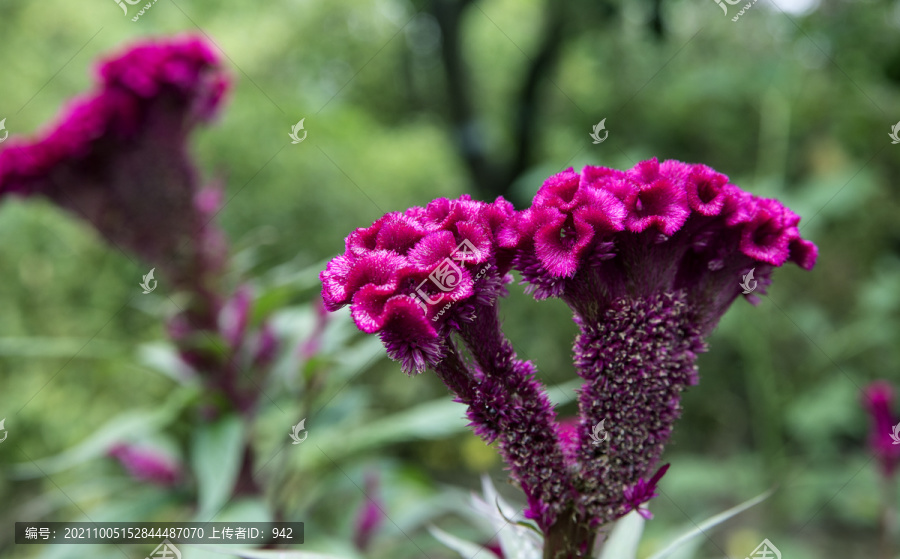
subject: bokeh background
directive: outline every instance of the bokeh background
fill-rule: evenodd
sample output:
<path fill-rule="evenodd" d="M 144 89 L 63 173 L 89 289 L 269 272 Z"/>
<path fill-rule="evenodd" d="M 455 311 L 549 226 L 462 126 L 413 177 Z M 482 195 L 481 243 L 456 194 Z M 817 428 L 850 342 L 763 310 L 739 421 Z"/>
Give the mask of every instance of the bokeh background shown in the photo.
<path fill-rule="evenodd" d="M 267 519 L 276 500 L 285 519 L 306 521 L 306 549 L 352 554 L 353 519 L 364 500 L 364 477 L 375 475 L 386 516 L 367 556 L 453 558 L 426 530 L 429 523 L 473 540 L 488 541 L 493 534 L 464 516 L 464 505 L 484 472 L 517 504 L 495 451 L 470 434 L 442 384 L 429 374 L 407 379 L 375 339 L 360 336 L 344 312 L 329 317 L 316 355 L 298 350 L 317 330 L 318 270 L 343 248 L 343 237 L 386 213 L 465 193 L 488 201 L 501 194 L 523 209 L 548 174 L 588 164 L 625 168 L 651 156 L 706 163 L 756 195 L 778 197 L 803 217 L 801 233 L 821 247 L 818 265 L 811 273 L 787 265 L 755 308 L 741 298 L 725 316 L 699 361 L 701 382 L 684 396 L 685 410 L 664 458 L 671 463 L 641 550 L 643 556 L 700 520 L 778 485 L 774 498 L 710 532 L 690 557 L 744 557 L 765 537 L 777 545 L 785 558 L 875 557 L 881 497 L 886 493 L 866 444 L 868 425 L 859 390 L 876 377 L 900 384 L 900 147 L 887 136 L 900 114 L 900 5 L 898 1 L 760 0 L 734 23 L 713 0 L 483 0 L 291 0 L 227 3 L 204 0 L 161 0 L 135 23 L 111 0 L 4 0 L 0 5 L 0 117 L 12 134 L 32 134 L 50 123 L 66 101 L 91 87 L 94 59 L 141 37 L 187 33 L 204 35 L 218 46 L 236 86 L 218 122 L 195 135 L 191 144 L 206 177 L 223 181 L 227 202 L 218 219 L 233 244 L 228 283 L 252 285 L 262 312 L 271 312 L 283 345 L 260 415 L 243 433 L 263 464 L 287 444 L 291 425 L 308 416 L 309 441 L 281 453 L 260 475 L 270 487 L 266 495 L 229 501 L 224 519 Z M 81 220 L 39 200 L 3 200 L 0 211 L 0 412 L 10 436 L 0 449 L 0 557 L 145 557 L 145 546 L 14 546 L 12 524 L 24 520 L 191 520 L 199 481 L 227 452 L 227 435 L 194 445 L 183 411 L 192 397 L 173 373 L 172 350 L 164 341 L 164 320 L 176 310 L 162 292 L 136 296 L 145 267 L 111 247 Z M 520 353 L 536 362 L 563 416 L 573 415 L 571 347 L 576 328 L 561 301 L 533 302 L 515 283 L 502 306 L 507 331 Z M 137 482 L 103 452 L 118 440 L 147 441 L 177 457 L 185 471 L 182 482 L 170 489 Z M 602 144 L 591 144 L 590 129 L 603 118 L 610 135 Z M 303 117 L 307 139 L 292 146 L 287 133 Z M 310 378 L 320 383 L 316 398 L 305 398 Z"/>

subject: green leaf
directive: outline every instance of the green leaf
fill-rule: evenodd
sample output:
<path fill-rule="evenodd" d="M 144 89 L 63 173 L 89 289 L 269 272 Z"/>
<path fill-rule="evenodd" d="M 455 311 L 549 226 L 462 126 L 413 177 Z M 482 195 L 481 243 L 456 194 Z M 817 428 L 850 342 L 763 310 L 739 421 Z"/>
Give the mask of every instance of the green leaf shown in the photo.
<path fill-rule="evenodd" d="M 604 543 L 600 554 L 595 556 L 599 559 L 632 559 L 636 558 L 645 520 L 637 511 L 633 511 L 616 522 L 608 540 Z"/>
<path fill-rule="evenodd" d="M 163 342 L 154 342 L 141 345 L 138 350 L 138 361 L 143 365 L 162 374 L 180 384 L 186 384 L 193 374 L 191 368 L 180 357 L 177 350 L 172 344 Z"/>
<path fill-rule="evenodd" d="M 649 559 L 663 559 L 671 556 L 673 552 L 693 539 L 701 535 L 705 535 L 706 531 L 720 524 L 734 516 L 752 507 L 766 499 L 775 491 L 771 489 L 756 497 L 712 517 L 704 521 L 672 542 L 667 547 L 651 556 Z"/>
<path fill-rule="evenodd" d="M 163 407 L 153 410 L 129 411 L 116 416 L 101 427 L 91 436 L 79 444 L 59 454 L 25 463 L 9 466 L 8 477 L 15 479 L 30 479 L 55 474 L 101 456 L 115 443 L 124 440 L 135 440 L 157 432 L 176 419 L 183 408 L 196 397 L 196 391 L 187 389 L 176 390 Z"/>
<path fill-rule="evenodd" d="M 498 540 L 504 556 L 525 559 L 538 559 L 542 556 L 543 540 L 542 536 L 534 533 L 530 528 L 519 524 L 523 519 L 522 511 L 518 511 L 504 500 L 496 490 L 489 476 L 482 475 L 482 484 L 484 499 L 473 496 L 473 508 L 492 524 L 491 530 L 495 532 L 494 537 Z"/>
<path fill-rule="evenodd" d="M 432 440 L 444 438 L 467 430 L 468 421 L 465 417 L 466 406 L 451 400 L 449 396 L 432 401 L 349 430 L 346 425 L 338 425 L 318 433 L 310 430 L 310 441 L 315 442 L 326 456 L 334 460 L 364 450 L 398 442 L 414 440 Z M 580 381 L 550 387 L 548 391 L 557 406 L 575 399 L 574 387 L 580 385 Z M 303 458 L 314 463 L 330 463 L 329 459 L 320 453 L 310 453 Z"/>
<path fill-rule="evenodd" d="M 196 433 L 192 447 L 192 463 L 198 486 L 199 509 L 196 517 L 198 521 L 211 521 L 218 514 L 229 498 L 240 470 L 244 449 L 244 425 L 239 417 L 232 415 L 221 418 L 217 422 L 202 426 Z"/>
<path fill-rule="evenodd" d="M 110 358 L 125 355 L 122 345 L 108 341 L 76 338 L 32 337 L 6 337 L 0 339 L 0 355 L 5 356 L 37 357 Z"/>
<path fill-rule="evenodd" d="M 463 559 L 470 559 L 476 555 L 485 557 L 485 559 L 497 559 L 497 556 L 481 545 L 458 538 L 433 526 L 429 526 L 428 529 L 430 533 L 444 545 L 460 554 Z"/>
<path fill-rule="evenodd" d="M 217 522 L 274 522 L 272 512 L 262 497 L 242 497 L 231 502 L 216 516 Z"/>

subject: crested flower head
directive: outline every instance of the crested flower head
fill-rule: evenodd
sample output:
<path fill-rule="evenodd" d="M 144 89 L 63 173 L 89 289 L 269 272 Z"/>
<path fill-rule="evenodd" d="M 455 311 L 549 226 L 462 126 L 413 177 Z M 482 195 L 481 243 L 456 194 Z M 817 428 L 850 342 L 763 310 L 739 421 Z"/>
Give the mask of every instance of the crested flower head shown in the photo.
<path fill-rule="evenodd" d="M 516 265 L 538 299 L 558 295 L 579 311 L 594 314 L 620 296 L 684 290 L 696 311 L 706 334 L 729 305 L 741 293 L 740 278 L 753 269 L 763 293 L 772 270 L 790 260 L 809 270 L 813 267 L 818 252 L 814 244 L 800 238 L 797 224 L 801 218 L 776 200 L 758 198 L 729 183 L 729 178 L 706 166 L 654 159 L 640 163 L 628 171 L 588 166 L 578 173 L 570 169 L 548 178 L 520 219 L 501 230 L 500 246 L 517 249 Z"/>
<path fill-rule="evenodd" d="M 654 488 L 665 469 L 650 477 L 681 411 L 681 391 L 697 382 L 696 355 L 706 349 L 704 340 L 731 303 L 743 292 L 743 279 L 753 303 L 755 290 L 764 293 L 773 269 L 791 260 L 807 270 L 813 267 L 818 252 L 814 244 L 800 238 L 797 215 L 776 200 L 758 198 L 730 183 L 727 177 L 706 166 L 651 159 L 624 171 L 588 165 L 579 173 L 570 168 L 547 179 L 535 196 L 531 207 L 500 229 L 499 246 L 515 251 L 514 265 L 536 298 L 561 297 L 575 312 L 575 320 L 581 331 L 575 345 L 575 366 L 585 384 L 580 388 L 576 486 L 590 488 L 579 495 L 578 504 L 592 525 L 606 523 L 635 510 L 648 514 L 640 505 L 654 496 Z M 608 420 L 609 441 L 592 445 L 591 427 Z M 560 429 L 560 445 L 569 458 L 573 452 L 569 427 Z"/>
<path fill-rule="evenodd" d="M 471 321 L 473 302 L 490 303 L 500 294 L 503 279 L 510 267 L 511 253 L 496 246 L 495 238 L 499 230 L 514 213 L 512 205 L 501 198 L 490 204 L 476 201 L 465 195 L 456 200 L 438 199 L 427 205 L 385 215 L 368 228 L 357 229 L 346 238 L 346 252 L 332 260 L 321 274 L 325 307 L 331 312 L 349 303 L 355 324 L 366 333 L 379 333 L 391 357 L 401 362 L 406 373 L 419 372 L 441 360 L 446 334 L 452 329 L 458 329 L 460 322 Z"/>
<path fill-rule="evenodd" d="M 217 57 L 205 42 L 191 37 L 141 43 L 99 64 L 96 91 L 72 101 L 55 125 L 33 139 L 10 138 L 0 153 L 0 194 L 41 195 L 91 222 L 110 242 L 131 250 L 156 265 L 167 268 L 176 282 L 187 278 L 191 250 L 184 247 L 187 239 L 208 242 L 210 235 L 201 231 L 205 224 L 202 199 L 196 173 L 186 151 L 186 137 L 196 124 L 210 119 L 220 104 L 229 83 L 218 65 Z"/>
<path fill-rule="evenodd" d="M 884 381 L 875 381 L 864 390 L 863 397 L 863 404 L 871 419 L 871 429 L 869 439 L 869 446 L 880 462 L 882 472 L 885 477 L 893 477 L 900 462 L 900 429 L 894 427 L 900 424 L 900 419 L 894 416 L 891 408 L 894 397 L 892 387 Z"/>

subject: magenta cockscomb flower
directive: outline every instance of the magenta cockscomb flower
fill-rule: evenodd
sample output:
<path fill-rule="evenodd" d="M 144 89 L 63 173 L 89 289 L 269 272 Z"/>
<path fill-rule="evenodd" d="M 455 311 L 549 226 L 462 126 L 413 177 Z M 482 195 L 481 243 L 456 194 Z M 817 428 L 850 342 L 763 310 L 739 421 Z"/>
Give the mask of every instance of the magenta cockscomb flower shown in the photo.
<path fill-rule="evenodd" d="M 120 443 L 109 449 L 108 454 L 117 459 L 133 478 L 141 481 L 163 486 L 171 486 L 178 482 L 181 477 L 181 469 L 178 463 L 171 458 L 156 450 Z"/>
<path fill-rule="evenodd" d="M 510 204 L 501 198 L 492 204 L 473 201 L 466 195 L 457 200 L 437 199 L 424 208 L 415 207 L 403 212 L 388 213 L 368 228 L 357 229 L 346 238 L 346 253 L 332 260 L 322 274 L 324 307 L 331 312 L 349 303 L 354 321 L 363 332 L 379 334 L 392 358 L 399 361 L 407 373 L 418 373 L 440 361 L 445 353 L 447 333 L 459 329 L 461 322 L 471 322 L 474 304 L 489 304 L 499 296 L 502 280 L 509 268 L 509 255 L 496 248 L 495 236 L 498 229 L 515 212 Z"/>
<path fill-rule="evenodd" d="M 754 270 L 759 293 L 764 293 L 773 269 L 790 260 L 809 270 L 816 263 L 817 247 L 799 236 L 799 217 L 775 200 L 759 199 L 730 184 L 728 178 L 707 167 L 653 159 L 626 171 L 587 166 L 580 174 L 570 169 L 547 179 L 528 209 L 516 213 L 502 198 L 491 204 L 475 202 L 466 196 L 384 216 L 370 228 L 359 229 L 346 238 L 346 252 L 331 261 L 321 276 L 326 307 L 331 311 L 349 303 L 353 319 L 362 331 L 380 334 L 390 355 L 409 373 L 431 368 L 467 407 L 472 430 L 489 443 L 498 441 L 499 450 L 527 499 L 526 517 L 536 520 L 554 557 L 573 557 L 586 552 L 600 528 L 633 510 L 649 518 L 646 507 L 668 466 L 654 469 L 680 413 L 680 392 L 697 382 L 696 355 L 705 350 L 704 340 L 730 304 L 742 293 L 741 278 Z M 581 330 L 575 345 L 575 366 L 584 383 L 579 390 L 579 418 L 559 422 L 531 363 L 519 360 L 501 331 L 496 305 L 511 266 L 518 270 L 536 298 L 559 297 L 568 303 Z M 609 435 L 600 442 L 589 437 L 602 421 Z M 457 351 L 456 337 L 466 347 L 467 359 Z"/>
<path fill-rule="evenodd" d="M 135 255 L 164 273 L 161 283 L 190 294 L 185 310 L 171 320 L 169 332 L 179 347 L 181 357 L 242 410 L 249 409 L 251 397 L 236 386 L 240 365 L 234 359 L 247 334 L 249 292 L 242 288 L 226 306 L 219 284 L 228 254 L 228 242 L 213 221 L 222 203 L 222 187 L 214 181 L 204 183 L 189 153 L 188 139 L 195 127 L 212 119 L 223 100 L 229 81 L 210 45 L 199 38 L 184 37 L 140 42 L 99 63 L 96 85 L 92 92 L 72 101 L 53 126 L 31 139 L 11 138 L 0 151 L 0 195 L 42 196 L 89 222 L 110 244 Z M 262 339 L 255 365 L 271 359 L 275 349 L 274 338 L 269 330 Z M 220 333 L 228 348 L 210 350 L 208 342 Z"/>
<path fill-rule="evenodd" d="M 729 183 L 728 178 L 706 166 L 652 159 L 625 171 L 588 166 L 580 174 L 570 169 L 547 179 L 519 220 L 509 223 L 500 234 L 500 246 L 517 249 L 514 263 L 536 298 L 559 297 L 571 306 L 581 331 L 575 345 L 575 365 L 585 382 L 579 392 L 581 422 L 576 482 L 582 489 L 578 505 L 592 525 L 609 522 L 636 508 L 646 480 L 659 458 L 680 412 L 680 392 L 697 381 L 695 356 L 706 349 L 704 341 L 729 305 L 742 293 L 741 277 L 754 269 L 760 293 L 765 293 L 773 269 L 790 260 L 809 270 L 815 264 L 817 248 L 800 237 L 797 225 L 801 218 L 775 200 L 757 198 Z M 605 420 L 610 436 L 608 445 L 591 444 L 591 427 Z"/>
<path fill-rule="evenodd" d="M 203 231 L 208 216 L 198 207 L 204 204 L 197 172 L 187 154 L 187 136 L 197 124 L 211 119 L 229 84 L 212 50 L 200 39 L 183 38 L 140 43 L 98 65 L 98 84 L 94 92 L 73 101 L 53 126 L 33 139 L 10 138 L 0 153 L 0 194 L 41 195 L 92 223 L 111 243 L 131 251 L 169 272 L 170 280 L 184 285 L 203 263 L 197 253 L 211 234 Z"/>
<path fill-rule="evenodd" d="M 534 378 L 536 370 L 531 363 L 519 360 L 501 331 L 496 300 L 503 293 L 513 253 L 497 245 L 497 233 L 516 215 L 511 204 L 500 198 L 489 205 L 464 196 L 456 200 L 438 199 L 425 206 L 385 215 L 369 228 L 358 229 L 346 238 L 346 252 L 332 260 L 321 274 L 325 307 L 333 311 L 349 303 L 353 319 L 362 331 L 380 334 L 389 356 L 400 362 L 406 373 L 420 373 L 430 366 L 467 408 L 473 430 L 487 442 L 495 442 L 529 501 L 528 516 L 548 528 L 571 499 L 564 458 L 556 440 L 555 413 L 542 385 Z M 465 363 L 450 335 L 457 334 L 468 350 L 472 363 Z"/>
<path fill-rule="evenodd" d="M 900 425 L 900 418 L 894 416 L 891 408 L 894 398 L 893 390 L 887 382 L 881 381 L 872 382 L 863 392 L 863 404 L 871 419 L 871 429 L 869 437 L 869 447 L 878 459 L 884 478 L 891 478 L 896 474 L 897 468 L 900 463 L 900 430 L 894 426 Z"/>

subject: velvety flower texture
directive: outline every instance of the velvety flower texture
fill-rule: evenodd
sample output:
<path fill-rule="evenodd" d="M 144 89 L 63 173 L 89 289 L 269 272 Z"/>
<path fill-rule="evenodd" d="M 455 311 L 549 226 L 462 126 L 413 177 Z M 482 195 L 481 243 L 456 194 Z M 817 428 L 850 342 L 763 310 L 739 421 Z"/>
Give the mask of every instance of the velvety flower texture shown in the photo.
<path fill-rule="evenodd" d="M 746 297 L 756 303 L 755 293 L 765 293 L 773 269 L 789 261 L 811 270 L 818 252 L 813 243 L 800 238 L 797 224 L 801 218 L 775 200 L 758 198 L 729 183 L 728 178 L 706 166 L 651 159 L 626 171 L 588 166 L 578 173 L 571 168 L 549 178 L 535 195 L 532 206 L 507 223 L 498 236 L 501 247 L 515 249 L 514 265 L 537 298 L 560 297 L 572 308 L 581 331 L 575 343 L 575 369 L 585 381 L 579 392 L 580 424 L 575 481 L 579 494 L 577 507 L 591 525 L 615 520 L 650 499 L 663 471 L 652 474 L 680 411 L 680 392 L 697 382 L 696 355 L 705 350 L 704 337 L 709 334 L 729 305 L 742 293 L 741 280 L 753 269 L 756 289 Z M 590 439 L 592 427 L 604 420 L 610 439 L 599 446 Z"/>
<path fill-rule="evenodd" d="M 472 320 L 473 301 L 489 304 L 500 294 L 501 280 L 509 269 L 510 253 L 496 249 L 495 233 L 514 212 L 512 205 L 501 198 L 491 204 L 474 201 L 467 195 L 456 200 L 438 199 L 427 205 L 385 215 L 368 228 L 359 228 L 346 238 L 346 252 L 332 260 L 321 274 L 325 308 L 331 312 L 349 303 L 353 320 L 363 332 L 380 334 L 390 356 L 401 363 L 407 373 L 420 372 L 442 360 L 446 348 L 444 339 L 449 331 L 459 329 L 460 323 Z"/>
<path fill-rule="evenodd" d="M 350 303 L 352 317 L 363 331 L 380 334 L 390 354 L 408 373 L 430 367 L 465 405 L 474 432 L 497 447 L 529 502 L 525 514 L 543 530 L 552 557 L 581 557 L 591 546 L 599 528 L 635 510 L 647 518 L 651 514 L 642 505 L 656 496 L 656 488 L 668 467 L 657 464 L 680 411 L 681 391 L 697 382 L 696 355 L 705 350 L 705 339 L 727 308 L 742 292 L 741 282 L 753 288 L 747 299 L 766 291 L 773 269 L 791 260 L 808 270 L 816 263 L 817 247 L 799 236 L 799 217 L 775 200 L 757 198 L 729 183 L 728 178 L 705 166 L 652 159 L 625 171 L 588 166 L 579 174 L 570 169 L 548 178 L 526 210 L 516 213 L 502 198 L 489 205 L 465 197 L 386 215 L 369 228 L 357 230 L 347 238 L 345 253 L 331 261 L 321 276 L 326 307 L 331 311 Z M 580 332 L 575 344 L 575 367 L 584 382 L 579 391 L 579 418 L 559 422 L 532 363 L 520 360 L 501 331 L 497 303 L 511 266 L 517 269 L 535 298 L 560 297 L 573 309 Z M 593 428 L 604 421 L 608 438 L 592 439 Z M 467 257 L 458 254 L 464 240 L 471 245 Z M 457 351 L 460 341 L 468 354 Z"/>
<path fill-rule="evenodd" d="M 198 262 L 197 248 L 205 244 L 214 247 L 219 241 L 215 231 L 202 229 L 209 217 L 203 210 L 204 199 L 195 169 L 187 154 L 186 138 L 196 124 L 211 119 L 229 84 L 212 50 L 199 39 L 183 38 L 140 43 L 101 63 L 97 71 L 99 83 L 95 92 L 72 101 L 55 125 L 31 140 L 11 137 L 0 152 L 0 194 L 41 195 L 91 222 L 110 242 L 135 253 L 169 272 L 171 281 L 186 284 L 198 265 L 214 265 Z M 214 260 L 218 255 L 204 255 Z"/>
<path fill-rule="evenodd" d="M 894 426 L 900 423 L 900 419 L 894 416 L 891 408 L 894 398 L 894 394 L 890 385 L 883 381 L 875 381 L 864 390 L 863 397 L 863 404 L 871 419 L 871 429 L 869 437 L 869 446 L 878 459 L 882 473 L 885 477 L 890 478 L 894 476 L 900 463 L 900 445 L 895 442 L 892 436 L 894 432 Z"/>

